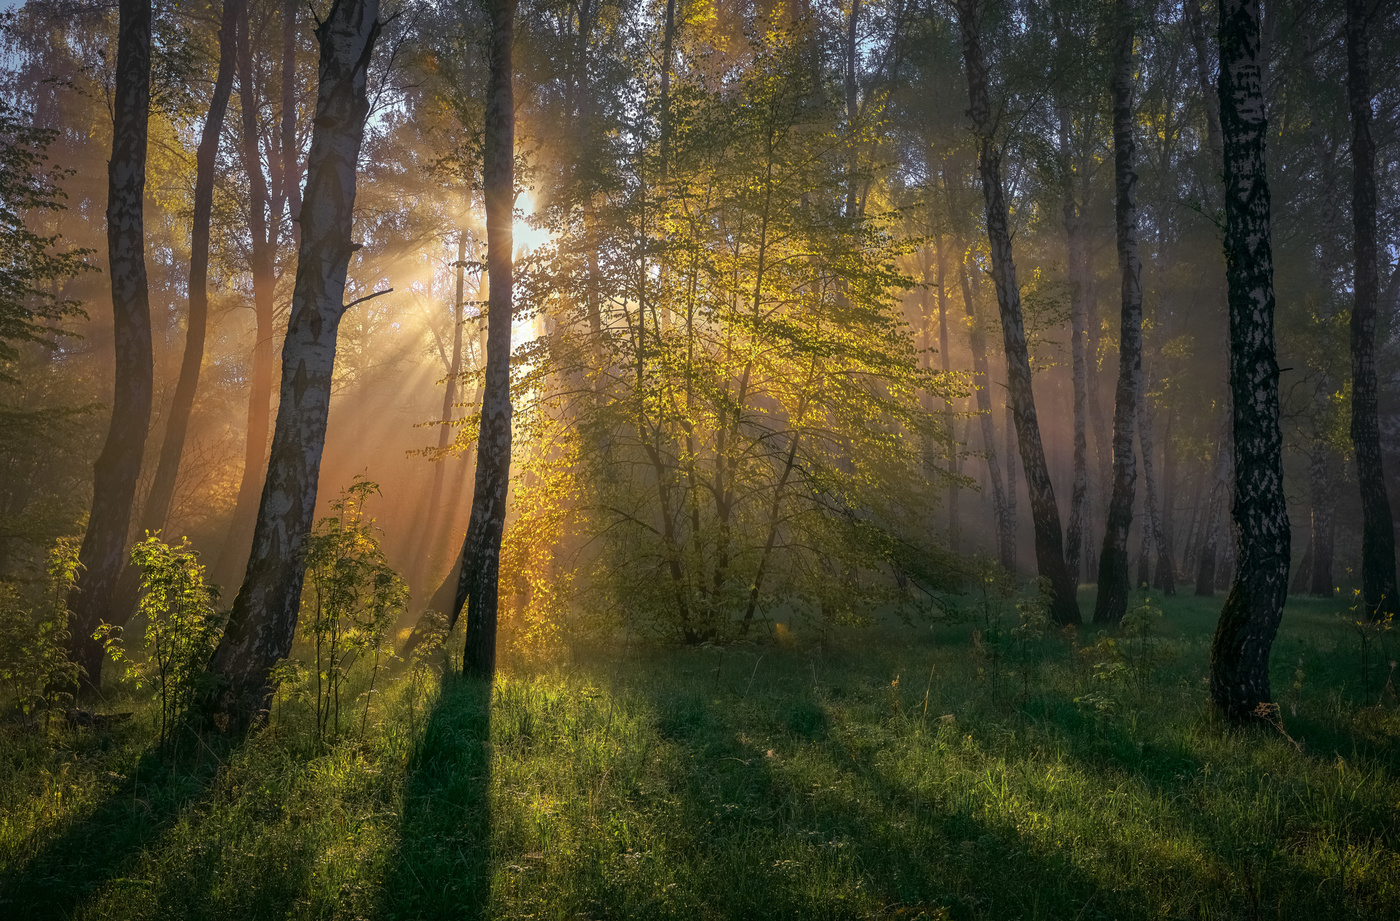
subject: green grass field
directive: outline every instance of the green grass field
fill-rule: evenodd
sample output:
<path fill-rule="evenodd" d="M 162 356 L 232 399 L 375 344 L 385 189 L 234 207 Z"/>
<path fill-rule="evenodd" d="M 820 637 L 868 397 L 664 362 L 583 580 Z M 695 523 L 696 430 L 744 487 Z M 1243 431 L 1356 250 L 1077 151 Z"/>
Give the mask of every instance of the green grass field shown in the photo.
<path fill-rule="evenodd" d="M 1273 651 L 1278 726 L 1230 732 L 1209 711 L 1204 683 L 1210 632 L 1220 601 L 1171 598 L 1153 630 L 1027 636 L 1010 604 L 973 605 L 961 621 L 812 635 L 781 629 L 773 641 L 745 647 L 677 649 L 629 643 L 606 654 L 575 649 L 547 667 L 508 667 L 492 689 L 458 680 L 415 690 L 408 679 L 392 682 L 368 726 L 324 752 L 314 743 L 305 702 L 280 701 L 270 729 L 241 744 L 186 736 L 175 755 L 158 755 L 145 711 L 110 731 L 54 727 L 48 735 L 0 729 L 0 918 L 519 918 L 1388 919 L 1400 918 L 1400 708 L 1389 678 L 1390 636 L 1373 637 L 1362 674 L 1361 635 L 1337 615 L 1345 603 L 1294 602 Z"/>

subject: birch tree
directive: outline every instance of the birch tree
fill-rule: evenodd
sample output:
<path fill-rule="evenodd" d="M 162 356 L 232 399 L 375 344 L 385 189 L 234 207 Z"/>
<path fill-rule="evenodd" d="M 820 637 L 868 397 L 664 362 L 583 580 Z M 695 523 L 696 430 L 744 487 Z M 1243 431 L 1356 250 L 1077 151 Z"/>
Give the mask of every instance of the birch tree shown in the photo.
<path fill-rule="evenodd" d="M 1233 517 L 1239 531 L 1239 556 L 1230 589 L 1213 638 L 1210 666 L 1210 686 L 1213 703 L 1232 721 L 1241 722 L 1268 716 L 1262 709 L 1270 704 L 1269 655 L 1287 596 L 1291 537 L 1284 495 L 1277 363 L 1273 329 L 1275 304 L 1271 236 L 1271 204 L 1265 157 L 1267 127 L 1260 56 L 1260 17 L 1258 0 L 1219 0 L 1220 63 L 1218 80 L 1224 159 L 1227 276 L 1230 330 L 1229 378 L 1232 396 L 1235 484 Z"/>
<path fill-rule="evenodd" d="M 330 397 L 338 328 L 348 306 L 343 303 L 349 259 L 359 246 L 351 241 L 357 165 L 369 108 L 366 77 L 380 25 L 378 0 L 336 0 L 315 31 L 320 50 L 316 112 L 301 215 L 302 233 L 289 327 L 283 348 L 280 402 L 246 576 L 233 605 L 228 626 L 210 666 L 222 683 L 214 708 L 215 723 L 232 730 L 247 729 L 261 721 L 273 691 L 268 679 L 272 666 L 290 652 L 298 617 L 304 571 L 302 549 L 312 526 Z"/>

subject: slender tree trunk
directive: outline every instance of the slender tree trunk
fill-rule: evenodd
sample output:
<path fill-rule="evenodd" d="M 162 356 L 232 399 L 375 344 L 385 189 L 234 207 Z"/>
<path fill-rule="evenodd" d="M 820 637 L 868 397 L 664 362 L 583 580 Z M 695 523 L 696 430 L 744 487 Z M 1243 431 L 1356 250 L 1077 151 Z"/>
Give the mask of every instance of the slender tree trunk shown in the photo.
<path fill-rule="evenodd" d="M 1351 432 L 1360 489 L 1362 512 L 1362 597 L 1369 615 L 1377 620 L 1400 613 L 1397 589 L 1394 525 L 1385 482 L 1378 419 L 1378 387 L 1374 362 L 1378 280 L 1377 239 L 1376 147 L 1371 134 L 1371 99 L 1367 19 L 1373 4 L 1363 0 L 1347 0 L 1346 13 L 1348 96 L 1352 128 L 1351 157 L 1353 169 L 1354 301 L 1351 319 L 1352 397 Z"/>
<path fill-rule="evenodd" d="M 1141 271 L 1137 243 L 1135 145 L 1133 135 L 1133 18 L 1136 14 L 1132 0 L 1119 0 L 1112 93 L 1115 159 L 1117 248 L 1121 279 L 1121 306 L 1119 370 L 1115 402 L 1113 441 L 1113 487 L 1108 511 L 1107 526 L 1100 558 L 1098 589 L 1094 617 L 1095 623 L 1118 623 L 1126 611 L 1130 587 L 1127 545 L 1129 530 L 1132 522 L 1136 474 L 1133 440 L 1138 414 L 1137 404 L 1142 390 L 1141 355 L 1142 300 Z"/>
<path fill-rule="evenodd" d="M 488 303 L 488 338 L 472 512 L 461 554 L 460 572 L 453 609 L 460 612 L 466 604 L 466 640 L 463 666 L 465 674 L 491 679 L 495 671 L 500 547 L 504 529 L 512 444 L 510 381 L 511 326 L 513 294 L 513 240 L 512 236 L 514 124 L 512 49 L 516 0 L 487 0 L 491 21 L 490 68 L 485 122 L 483 179 L 487 221 Z"/>
<path fill-rule="evenodd" d="M 1007 205 L 1001 177 L 1000 152 L 994 144 L 987 67 L 980 40 L 980 26 L 977 0 L 957 0 L 956 4 L 969 87 L 970 112 L 979 144 L 979 172 L 982 180 L 989 240 L 1007 363 L 1009 394 L 1030 493 L 1039 573 L 1051 583 L 1051 618 L 1058 624 L 1079 624 L 1081 620 L 1074 583 L 1065 566 L 1062 528 L 1042 442 L 1033 392 L 1030 364 L 1012 250 Z"/>
<path fill-rule="evenodd" d="M 1061 107 L 1059 114 L 1059 141 L 1061 152 L 1063 215 L 1066 238 L 1071 311 L 1071 347 L 1073 398 L 1073 477 L 1069 521 L 1066 534 L 1066 565 L 1071 579 L 1078 582 L 1081 572 L 1081 557 L 1088 541 L 1089 523 L 1088 430 L 1088 372 L 1086 351 L 1087 319 L 1086 249 L 1080 204 L 1076 199 L 1072 157 L 1070 152 L 1071 128 L 1068 107 Z"/>
<path fill-rule="evenodd" d="M 280 403 L 246 577 L 234 602 L 227 629 L 213 657 L 210 670 L 222 681 L 213 716 L 220 727 L 240 731 L 261 722 L 272 692 L 268 677 L 272 666 L 290 652 L 298 617 L 304 570 L 301 550 L 312 527 L 329 404 L 338 328 L 347 308 L 343 302 L 348 263 L 357 245 L 352 242 L 356 171 L 369 105 L 366 92 L 368 66 L 380 28 L 377 0 L 336 0 L 315 32 L 320 46 L 318 96 L 302 214 L 303 232 L 287 336 L 283 348 Z"/>
<path fill-rule="evenodd" d="M 246 9 L 239 28 L 238 51 L 239 90 L 242 157 L 249 182 L 249 228 L 251 240 L 250 264 L 254 300 L 255 336 L 252 358 L 243 472 L 228 533 L 215 568 L 216 577 L 231 585 L 246 568 L 266 472 L 273 379 L 273 330 L 276 275 L 275 260 L 278 214 L 269 214 L 270 194 L 260 152 L 257 93 L 253 65 L 249 13 Z"/>
<path fill-rule="evenodd" d="M 280 142 L 282 158 L 280 174 L 282 187 L 279 196 L 286 203 L 293 244 L 299 251 L 301 240 L 300 214 L 301 210 L 300 151 L 297 136 L 297 116 L 296 93 L 298 84 L 296 70 L 297 25 L 299 4 L 298 0 L 283 0 L 282 70 Z"/>
<path fill-rule="evenodd" d="M 70 657 L 84 670 L 83 689 L 94 692 L 100 685 L 105 648 L 91 636 L 103 621 L 114 621 L 113 596 L 125 564 L 131 513 L 148 430 L 153 396 L 153 353 L 145 256 L 143 209 L 150 87 L 152 13 L 150 0 L 120 0 L 117 60 L 113 101 L 113 147 L 109 166 L 107 233 L 114 322 L 115 385 L 111 420 L 107 437 L 95 466 L 93 499 L 88 525 L 79 554 L 81 570 L 68 602 L 72 615 Z"/>
<path fill-rule="evenodd" d="M 237 27 L 247 0 L 225 0 L 219 32 L 219 60 L 213 92 L 196 153 L 196 171 L 192 220 L 190 269 L 188 289 L 189 301 L 185 347 L 158 463 L 137 533 L 163 531 L 170 512 L 202 365 L 208 318 L 208 274 L 212 201 L 219 139 L 231 91 Z M 135 611 L 140 587 L 140 569 L 128 563 L 120 579 L 113 622 L 124 624 Z"/>
<path fill-rule="evenodd" d="M 992 493 L 995 523 L 995 538 L 998 561 L 1009 572 L 1015 571 L 1014 523 L 1011 518 L 996 449 L 995 422 L 992 413 L 990 389 L 991 382 L 985 338 L 976 318 L 975 296 L 970 282 L 966 255 L 959 265 L 959 277 L 966 315 L 969 320 L 969 337 L 973 360 L 975 398 Z"/>
<path fill-rule="evenodd" d="M 1209 685 L 1214 704 L 1232 721 L 1247 721 L 1266 716 L 1260 709 L 1270 704 L 1269 655 L 1287 596 L 1290 559 L 1290 531 L 1283 488 L 1282 439 L 1279 419 L 1278 370 L 1273 333 L 1274 296 L 1270 225 L 1270 196 L 1265 159 L 1266 118 L 1263 101 L 1263 76 L 1259 61 L 1259 8 L 1257 0 L 1220 0 L 1220 49 L 1219 90 L 1224 151 L 1227 277 L 1230 309 L 1230 375 L 1235 464 L 1234 519 L 1238 527 L 1240 560 L 1213 639 Z"/>

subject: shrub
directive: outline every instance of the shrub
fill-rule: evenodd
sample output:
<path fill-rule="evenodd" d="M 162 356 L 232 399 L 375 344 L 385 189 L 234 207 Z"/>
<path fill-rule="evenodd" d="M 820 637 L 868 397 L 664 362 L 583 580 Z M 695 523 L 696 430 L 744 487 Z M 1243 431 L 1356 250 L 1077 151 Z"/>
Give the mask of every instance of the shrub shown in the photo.
<path fill-rule="evenodd" d="M 106 640 L 115 660 L 127 662 L 127 672 L 138 685 L 152 687 L 159 703 L 158 718 L 160 747 L 170 746 L 176 727 L 184 720 L 209 677 L 206 667 L 222 633 L 223 619 L 216 610 L 217 591 L 206 582 L 204 568 L 184 537 L 178 545 L 167 544 L 157 535 L 149 535 L 132 549 L 131 561 L 143 570 L 139 611 L 145 621 L 142 644 L 145 655 L 139 662 L 126 656 L 120 643 L 121 629 L 104 623 L 95 635 Z"/>

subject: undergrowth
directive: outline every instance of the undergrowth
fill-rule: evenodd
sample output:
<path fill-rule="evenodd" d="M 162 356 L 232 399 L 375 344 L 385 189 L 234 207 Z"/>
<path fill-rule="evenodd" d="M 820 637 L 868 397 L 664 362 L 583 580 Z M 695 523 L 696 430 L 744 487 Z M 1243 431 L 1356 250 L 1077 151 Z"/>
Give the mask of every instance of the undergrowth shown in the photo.
<path fill-rule="evenodd" d="M 1211 715 L 1203 679 L 1215 608 L 1197 599 L 1143 599 L 1119 632 L 1067 634 L 1049 630 L 1033 600 L 1008 598 L 991 619 L 829 634 L 824 645 L 785 629 L 776 644 L 724 648 L 579 650 L 549 666 L 506 670 L 493 689 L 395 663 L 362 732 L 320 743 L 311 695 L 282 694 L 268 729 L 239 746 L 213 737 L 175 757 L 159 755 L 150 719 L 99 729 L 9 731 L 0 763 L 0 916 L 106 918 L 897 918 L 904 919 L 1393 918 L 1400 915 L 1400 702 L 1358 671 L 1358 642 L 1332 606 L 1307 600 L 1291 606 L 1273 656 L 1278 727 L 1234 732 Z"/>

